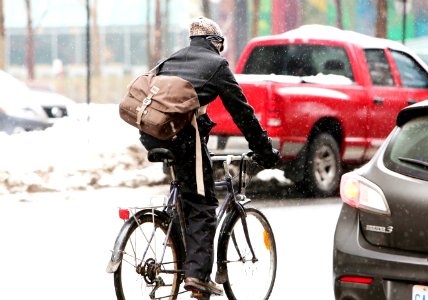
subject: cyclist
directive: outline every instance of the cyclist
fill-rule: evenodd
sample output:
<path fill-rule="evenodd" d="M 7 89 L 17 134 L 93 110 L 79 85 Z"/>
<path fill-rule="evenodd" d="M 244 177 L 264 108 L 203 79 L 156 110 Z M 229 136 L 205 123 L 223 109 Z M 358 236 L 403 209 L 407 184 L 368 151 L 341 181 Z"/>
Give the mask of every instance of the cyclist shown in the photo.
<path fill-rule="evenodd" d="M 206 293 L 221 295 L 222 291 L 210 278 L 214 260 L 214 251 L 213 246 L 216 227 L 216 209 L 218 205 L 218 201 L 215 195 L 212 164 L 206 144 L 210 131 L 215 125 L 206 113 L 206 105 L 213 101 L 219 96 L 234 122 L 242 132 L 249 144 L 249 148 L 255 153 L 254 159 L 262 166 L 266 168 L 273 168 L 281 156 L 277 150 L 273 149 L 267 134 L 261 126 L 229 67 L 227 60 L 219 55 L 224 47 L 224 39 L 220 27 L 213 21 L 203 16 L 192 20 L 189 27 L 190 45 L 174 53 L 157 68 L 156 73 L 160 75 L 178 76 L 190 82 L 196 90 L 201 106 L 197 120 L 202 147 L 202 157 L 204 193 L 199 195 L 197 187 L 195 144 L 195 128 L 190 125 L 178 133 L 175 137 L 168 141 L 162 141 L 141 132 L 140 140 L 147 150 L 159 147 L 171 149 L 176 159 L 176 177 L 180 183 L 187 228 L 185 240 L 186 244 L 185 278 L 184 287 L 188 290 L 199 290 Z"/>

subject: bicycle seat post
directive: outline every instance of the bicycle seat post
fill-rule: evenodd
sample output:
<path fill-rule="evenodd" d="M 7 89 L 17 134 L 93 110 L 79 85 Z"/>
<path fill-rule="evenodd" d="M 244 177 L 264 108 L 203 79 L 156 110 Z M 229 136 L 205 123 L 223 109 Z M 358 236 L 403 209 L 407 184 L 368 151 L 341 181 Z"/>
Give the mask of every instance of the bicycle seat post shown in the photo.
<path fill-rule="evenodd" d="M 165 158 L 164 162 L 169 169 L 170 174 L 172 179 L 172 181 L 176 181 L 176 179 L 173 161 L 174 160 L 166 159 Z"/>

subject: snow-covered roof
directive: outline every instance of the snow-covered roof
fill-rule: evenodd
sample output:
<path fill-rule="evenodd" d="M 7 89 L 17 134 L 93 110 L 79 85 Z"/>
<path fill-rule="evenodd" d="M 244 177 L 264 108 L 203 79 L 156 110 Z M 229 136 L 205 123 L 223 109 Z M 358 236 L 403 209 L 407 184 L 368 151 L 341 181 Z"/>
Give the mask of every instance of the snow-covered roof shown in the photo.
<path fill-rule="evenodd" d="M 386 39 L 378 38 L 352 31 L 340 29 L 332 26 L 314 24 L 310 25 L 304 25 L 298 28 L 280 34 L 269 36 L 255 38 L 254 41 L 259 41 L 277 39 L 287 39 L 294 40 L 292 39 L 311 40 L 330 40 L 341 41 L 358 45 L 363 48 L 390 48 L 407 52 L 408 48 L 398 42 Z"/>

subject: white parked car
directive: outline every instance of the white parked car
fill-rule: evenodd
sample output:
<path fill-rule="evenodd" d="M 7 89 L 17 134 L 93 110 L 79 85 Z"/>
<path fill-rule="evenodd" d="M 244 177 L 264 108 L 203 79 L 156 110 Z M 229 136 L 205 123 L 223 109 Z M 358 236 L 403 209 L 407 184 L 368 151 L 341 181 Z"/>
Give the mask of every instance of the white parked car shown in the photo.
<path fill-rule="evenodd" d="M 40 105 L 31 100 L 32 96 L 30 89 L 22 82 L 5 72 L 0 70 L 0 131 L 6 132 L 8 134 L 18 133 L 23 131 L 42 130 L 52 125 L 50 124 L 48 116 Z"/>
<path fill-rule="evenodd" d="M 65 96 L 48 90 L 34 89 L 30 89 L 32 96 L 32 101 L 40 105 L 43 109 L 51 122 L 55 122 L 56 120 L 61 118 L 70 116 L 76 104 L 73 100 Z"/>
<path fill-rule="evenodd" d="M 0 130 L 9 134 L 25 131 L 42 130 L 52 126 L 58 119 L 69 116 L 76 103 L 72 100 L 62 95 L 51 91 L 31 88 L 21 81 L 0 69 Z"/>

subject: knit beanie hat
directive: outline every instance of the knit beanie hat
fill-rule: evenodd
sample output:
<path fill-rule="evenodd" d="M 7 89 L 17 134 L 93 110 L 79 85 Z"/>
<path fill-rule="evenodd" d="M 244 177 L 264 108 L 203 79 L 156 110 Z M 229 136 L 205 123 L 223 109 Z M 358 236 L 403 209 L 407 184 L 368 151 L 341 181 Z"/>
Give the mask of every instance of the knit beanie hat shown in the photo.
<path fill-rule="evenodd" d="M 201 36 L 217 36 L 223 38 L 221 29 L 220 28 L 218 24 L 212 20 L 204 17 L 199 17 L 197 18 L 192 20 L 189 27 L 189 35 L 190 37 Z M 223 42 L 212 40 L 211 39 L 211 43 L 217 48 L 219 52 L 221 52 L 223 47 Z"/>

